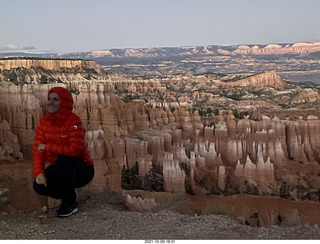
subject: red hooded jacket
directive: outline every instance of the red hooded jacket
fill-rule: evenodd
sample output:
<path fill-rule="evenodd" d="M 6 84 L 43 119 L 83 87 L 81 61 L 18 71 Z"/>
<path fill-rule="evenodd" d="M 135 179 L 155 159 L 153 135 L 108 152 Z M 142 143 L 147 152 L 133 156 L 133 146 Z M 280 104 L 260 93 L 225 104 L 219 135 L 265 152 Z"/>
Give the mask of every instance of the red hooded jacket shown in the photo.
<path fill-rule="evenodd" d="M 56 160 L 59 154 L 70 156 L 77 157 L 83 160 L 89 165 L 94 166 L 93 162 L 87 149 L 84 141 L 85 129 L 80 118 L 72 112 L 73 106 L 73 99 L 71 94 L 67 89 L 60 87 L 54 87 L 49 90 L 48 95 L 52 92 L 57 93 L 61 101 L 60 108 L 56 113 L 49 113 L 40 119 L 36 131 L 33 147 L 33 174 L 36 179 L 37 174 L 44 173 L 45 162 L 50 162 L 51 165 L 55 165 Z M 38 147 L 40 143 L 46 144 L 43 152 L 38 152 Z"/>

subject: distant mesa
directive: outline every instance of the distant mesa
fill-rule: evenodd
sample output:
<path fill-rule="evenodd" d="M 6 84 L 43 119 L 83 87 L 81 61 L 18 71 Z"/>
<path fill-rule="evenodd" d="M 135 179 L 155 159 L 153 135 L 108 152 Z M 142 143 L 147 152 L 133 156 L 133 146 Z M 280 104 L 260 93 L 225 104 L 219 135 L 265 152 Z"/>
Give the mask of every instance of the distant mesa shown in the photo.
<path fill-rule="evenodd" d="M 62 68 L 69 68 L 82 67 L 90 69 L 100 69 L 100 65 L 96 64 L 93 60 L 68 59 L 58 59 L 36 58 L 8 58 L 6 59 L 0 59 L 0 70 L 9 70 L 19 68 L 31 69 L 33 67 L 41 67 L 48 70 L 59 70 Z"/>
<path fill-rule="evenodd" d="M 320 51 L 320 42 L 315 42 L 317 43 L 295 43 L 291 45 L 289 44 L 282 45 L 276 44 L 269 44 L 261 48 L 256 45 L 255 44 L 252 48 L 246 45 L 240 45 L 236 50 L 229 52 L 225 52 L 223 53 L 231 55 L 242 54 L 265 55 L 269 55 L 294 54 L 303 54 L 315 52 Z"/>
<path fill-rule="evenodd" d="M 131 57 L 141 58 L 152 57 L 170 56 L 174 55 L 181 56 L 186 56 L 198 54 L 199 55 L 267 55 L 272 55 L 295 54 L 304 54 L 316 52 L 320 51 L 320 42 L 313 43 L 305 43 L 283 44 L 254 45 L 219 46 L 211 45 L 205 46 L 187 47 L 165 48 L 156 48 L 122 49 L 123 53 L 116 49 L 106 50 L 98 50 L 88 53 L 87 57 L 92 58 L 100 58 L 106 56 L 122 58 Z M 169 52 L 173 50 L 174 48 L 176 52 Z"/>

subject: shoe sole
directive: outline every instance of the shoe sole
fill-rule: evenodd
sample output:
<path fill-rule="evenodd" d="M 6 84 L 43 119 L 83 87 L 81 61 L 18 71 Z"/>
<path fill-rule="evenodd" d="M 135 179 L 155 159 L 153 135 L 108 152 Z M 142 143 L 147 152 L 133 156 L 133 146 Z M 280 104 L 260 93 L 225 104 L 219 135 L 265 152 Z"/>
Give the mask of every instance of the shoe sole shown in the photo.
<path fill-rule="evenodd" d="M 78 209 L 76 208 L 74 209 L 72 209 L 74 210 L 69 213 L 65 214 L 59 214 L 56 216 L 63 218 L 64 217 L 68 217 L 77 212 L 78 212 Z"/>

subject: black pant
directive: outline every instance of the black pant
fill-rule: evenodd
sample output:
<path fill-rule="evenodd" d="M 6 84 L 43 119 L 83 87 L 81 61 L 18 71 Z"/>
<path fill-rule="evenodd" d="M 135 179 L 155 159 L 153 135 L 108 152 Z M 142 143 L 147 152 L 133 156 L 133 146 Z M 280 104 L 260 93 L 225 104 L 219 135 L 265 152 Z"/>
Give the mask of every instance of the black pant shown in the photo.
<path fill-rule="evenodd" d="M 61 199 L 63 203 L 71 204 L 75 203 L 76 197 L 75 188 L 79 188 L 84 186 L 88 184 L 92 179 L 94 175 L 94 167 L 87 164 L 78 158 L 64 155 L 59 155 L 56 161 L 56 164 L 48 166 L 45 170 L 45 175 L 47 179 L 47 188 L 43 185 L 37 184 L 35 180 L 33 186 L 36 192 L 41 195 L 49 196 L 56 199 Z"/>

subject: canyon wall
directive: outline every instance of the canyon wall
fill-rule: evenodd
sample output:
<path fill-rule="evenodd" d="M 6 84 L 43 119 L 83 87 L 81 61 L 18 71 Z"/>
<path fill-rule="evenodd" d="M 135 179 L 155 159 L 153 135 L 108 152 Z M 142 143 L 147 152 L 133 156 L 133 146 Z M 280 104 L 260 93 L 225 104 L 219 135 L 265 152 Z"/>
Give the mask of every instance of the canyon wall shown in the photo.
<path fill-rule="evenodd" d="M 70 68 L 70 69 L 78 67 L 90 69 L 95 69 L 99 70 L 100 69 L 100 65 L 96 64 L 93 60 L 87 60 L 65 59 L 43 59 L 21 58 L 17 58 L 15 59 L 11 59 L 9 63 L 8 60 L 4 59 L 0 60 L 0 70 L 9 70 L 17 68 L 31 69 L 33 67 L 40 67 L 49 70 L 59 70 L 62 68 Z"/>

